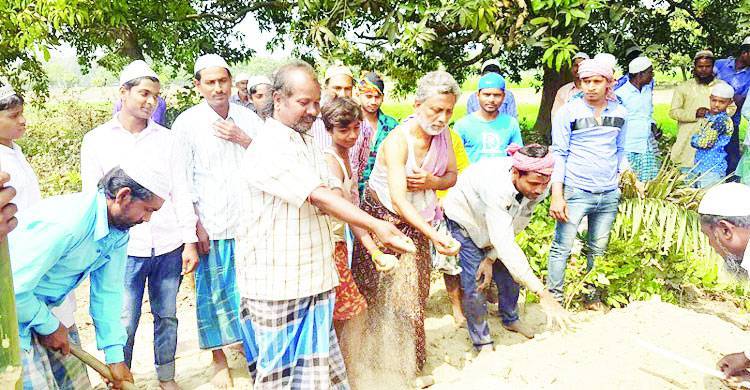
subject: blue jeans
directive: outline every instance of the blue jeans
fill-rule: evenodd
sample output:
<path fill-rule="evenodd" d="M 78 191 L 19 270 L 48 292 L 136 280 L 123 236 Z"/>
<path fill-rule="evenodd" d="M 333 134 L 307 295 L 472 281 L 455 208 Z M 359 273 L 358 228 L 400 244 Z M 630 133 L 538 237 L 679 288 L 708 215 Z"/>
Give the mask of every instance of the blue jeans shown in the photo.
<path fill-rule="evenodd" d="M 550 251 L 548 266 L 548 288 L 558 301 L 563 302 L 563 293 L 564 277 L 567 264 L 578 230 L 579 225 L 584 216 L 588 217 L 587 268 L 589 272 L 593 267 L 595 258 L 604 254 L 609 240 L 611 229 L 616 217 L 621 193 L 619 189 L 601 193 L 593 193 L 566 185 L 564 189 L 564 197 L 568 206 L 568 222 L 562 223 L 558 221 L 555 228 L 555 235 Z"/>
<path fill-rule="evenodd" d="M 158 381 L 170 381 L 174 379 L 178 321 L 176 314 L 176 298 L 182 278 L 182 246 L 174 250 L 158 256 L 146 257 L 128 257 L 125 274 L 125 290 L 122 317 L 123 324 L 126 326 L 127 340 L 124 350 L 126 365 L 131 366 L 133 348 L 141 312 L 144 290 L 147 282 L 151 309 L 154 319 L 154 358 Z"/>
<path fill-rule="evenodd" d="M 453 221 L 446 219 L 448 229 L 453 237 L 460 242 L 461 246 L 459 253 L 459 259 L 461 268 L 460 279 L 463 293 L 462 298 L 462 307 L 467 320 L 467 326 L 472 343 L 476 348 L 493 343 L 490 333 L 487 318 L 487 302 L 484 294 L 477 289 L 476 273 L 480 263 L 485 257 L 485 250 L 476 246 L 461 226 Z M 498 298 L 500 315 L 505 326 L 519 320 L 517 305 L 520 291 L 520 286 L 512 277 L 502 261 L 496 260 L 493 267 L 493 278 L 498 288 Z"/>

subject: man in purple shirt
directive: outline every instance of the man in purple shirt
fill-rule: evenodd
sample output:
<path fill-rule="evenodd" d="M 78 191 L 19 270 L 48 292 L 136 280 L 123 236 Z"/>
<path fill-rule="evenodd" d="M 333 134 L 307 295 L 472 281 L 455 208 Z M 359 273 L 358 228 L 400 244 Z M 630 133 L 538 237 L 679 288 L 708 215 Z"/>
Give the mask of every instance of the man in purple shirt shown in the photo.
<path fill-rule="evenodd" d="M 714 66 L 714 72 L 717 78 L 723 80 L 733 87 L 735 92 L 734 99 L 737 108 L 741 108 L 743 106 L 750 84 L 750 37 L 746 37 L 739 48 L 739 54 L 737 58 L 732 57 L 716 60 Z M 739 141 L 739 131 L 735 131 L 725 149 L 727 157 L 727 173 L 735 172 L 740 156 Z M 738 109 L 732 117 L 734 128 L 738 130 L 741 119 L 741 110 Z"/>

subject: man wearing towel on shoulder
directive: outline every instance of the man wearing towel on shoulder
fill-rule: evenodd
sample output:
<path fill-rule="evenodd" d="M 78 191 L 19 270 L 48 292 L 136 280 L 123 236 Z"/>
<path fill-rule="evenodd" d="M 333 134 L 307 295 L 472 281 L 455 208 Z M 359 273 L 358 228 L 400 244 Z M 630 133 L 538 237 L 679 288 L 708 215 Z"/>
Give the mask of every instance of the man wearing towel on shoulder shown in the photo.
<path fill-rule="evenodd" d="M 750 266 L 750 201 L 750 187 L 737 183 L 726 183 L 717 185 L 708 190 L 702 199 L 698 211 L 700 215 L 701 230 L 709 239 L 710 244 L 725 261 L 726 267 L 732 274 L 741 275 L 746 280 Z M 734 353 L 724 356 L 717 364 L 718 368 L 729 378 L 734 377 L 743 381 L 750 381 L 750 349 L 743 352 Z"/>
<path fill-rule="evenodd" d="M 124 292 L 124 277 L 127 259 L 126 250 L 129 228 L 149 220 L 152 213 L 160 209 L 169 190 L 164 185 L 166 180 L 139 159 L 132 159 L 109 171 L 99 182 L 98 189 L 44 199 L 18 215 L 18 226 L 9 244 L 22 353 L 24 389 L 67 389 L 90 388 L 86 371 L 68 372 L 70 381 L 61 386 L 56 380 L 53 369 L 62 365 L 66 359 L 73 359 L 69 354 L 71 341 L 66 328 L 50 309 L 61 304 L 64 298 L 86 278 L 90 278 L 90 313 L 95 327 L 97 348 L 103 351 L 114 380 L 110 384 L 115 388 L 120 388 L 123 381 L 133 382 L 133 378 L 124 360 L 124 347 L 126 343 L 126 330 L 120 319 Z"/>
<path fill-rule="evenodd" d="M 493 278 L 498 286 L 500 314 L 505 328 L 531 338 L 534 333 L 522 325 L 519 320 L 517 305 L 521 285 L 540 296 L 540 302 L 549 319 L 564 327 L 568 325 L 567 313 L 534 273 L 521 249 L 515 241 L 515 236 L 527 227 L 536 205 L 546 198 L 555 160 L 547 147 L 535 144 L 521 148 L 513 143 L 509 148 L 510 157 L 483 160 L 466 168 L 443 202 L 447 225 L 453 237 L 461 243 L 459 258 L 462 271 L 460 275 L 463 292 L 462 304 L 472 342 L 477 349 L 491 349 L 493 344 L 487 320 L 487 305 L 483 291 Z"/>

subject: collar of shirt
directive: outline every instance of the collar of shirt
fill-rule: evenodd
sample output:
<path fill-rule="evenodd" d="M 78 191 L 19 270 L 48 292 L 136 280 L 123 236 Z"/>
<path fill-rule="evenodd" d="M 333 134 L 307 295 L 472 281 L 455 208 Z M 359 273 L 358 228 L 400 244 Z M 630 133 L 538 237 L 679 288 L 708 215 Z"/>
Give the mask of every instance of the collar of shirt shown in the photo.
<path fill-rule="evenodd" d="M 205 99 L 198 105 L 200 109 L 207 119 L 209 119 L 211 123 L 215 122 L 219 120 L 229 120 L 234 118 L 238 115 L 236 113 L 237 107 L 242 107 L 234 103 L 229 102 L 229 108 L 227 118 L 222 118 L 208 103 Z"/>
<path fill-rule="evenodd" d="M 151 134 L 156 130 L 159 125 L 151 119 L 148 119 L 146 127 L 138 133 L 134 133 L 124 128 L 121 121 L 119 119 L 119 113 L 118 111 L 104 126 L 114 131 L 121 131 L 130 134 L 138 140 L 146 137 Z"/>
<path fill-rule="evenodd" d="M 22 153 L 20 148 L 15 142 L 11 142 L 11 147 L 9 147 L 3 144 L 0 144 L 0 153 L 10 156 L 16 156 L 20 153 Z"/>
<path fill-rule="evenodd" d="M 114 237 L 119 237 L 128 233 L 124 231 L 114 228 L 110 229 L 109 222 L 107 202 L 105 194 L 101 191 L 98 191 L 96 198 L 96 215 L 94 235 L 94 240 L 99 241 L 110 235 L 111 232 Z"/>

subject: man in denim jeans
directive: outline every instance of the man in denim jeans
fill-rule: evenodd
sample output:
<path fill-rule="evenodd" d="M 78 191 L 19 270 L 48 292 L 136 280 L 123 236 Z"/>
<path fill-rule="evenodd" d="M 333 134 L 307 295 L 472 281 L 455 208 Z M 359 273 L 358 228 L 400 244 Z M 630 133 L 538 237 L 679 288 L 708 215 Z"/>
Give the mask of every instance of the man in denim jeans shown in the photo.
<path fill-rule="evenodd" d="M 612 66 L 596 59 L 582 61 L 578 70 L 584 95 L 567 103 L 557 112 L 552 125 L 553 152 L 555 157 L 555 165 L 552 177 L 550 215 L 557 220 L 554 239 L 550 251 L 548 270 L 548 289 L 562 303 L 565 269 L 581 220 L 588 216 L 588 235 L 587 270 L 593 269 L 595 257 L 603 255 L 607 245 L 612 225 L 617 213 L 620 196 L 618 185 L 619 174 L 630 169 L 624 148 L 626 128 L 626 110 L 618 101 L 612 90 L 613 72 Z M 586 307 L 592 309 L 605 309 L 594 292 L 586 297 Z"/>

